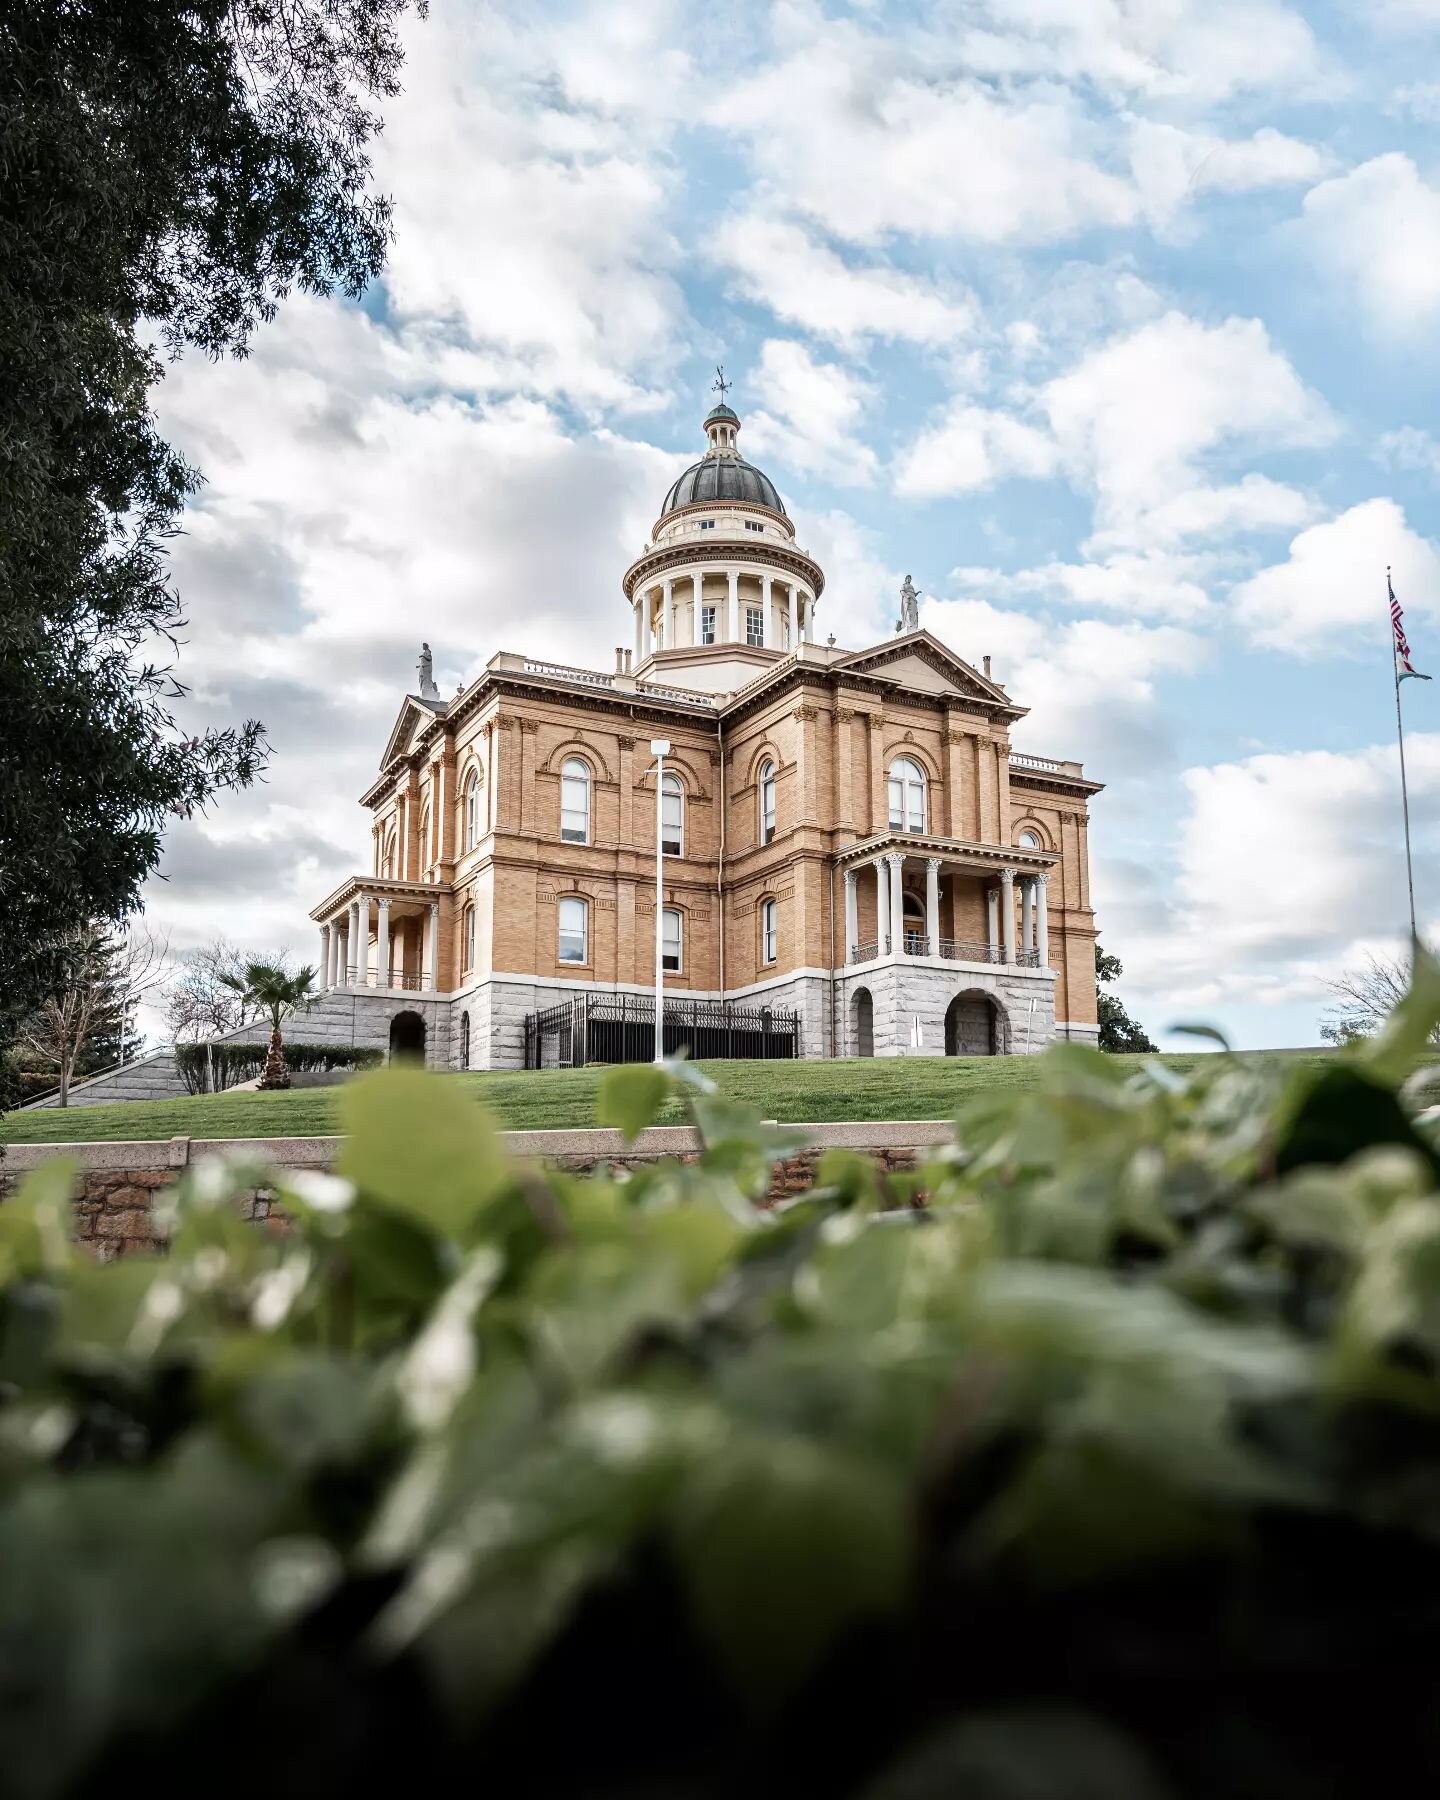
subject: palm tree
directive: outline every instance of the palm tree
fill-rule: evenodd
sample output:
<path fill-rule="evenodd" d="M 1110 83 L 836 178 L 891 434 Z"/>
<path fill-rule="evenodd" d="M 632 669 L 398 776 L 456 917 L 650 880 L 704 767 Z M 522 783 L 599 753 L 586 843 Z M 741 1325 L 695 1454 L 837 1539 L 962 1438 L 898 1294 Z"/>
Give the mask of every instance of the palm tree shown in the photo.
<path fill-rule="evenodd" d="M 268 1013 L 272 1024 L 266 1061 L 258 1085 L 262 1089 L 288 1089 L 290 1077 L 284 1054 L 281 1030 L 282 1022 L 297 1010 L 307 1009 L 318 996 L 314 988 L 317 969 L 307 965 L 292 975 L 282 966 L 253 962 L 247 965 L 243 977 L 228 973 L 222 973 L 218 979 L 263 1013 Z"/>

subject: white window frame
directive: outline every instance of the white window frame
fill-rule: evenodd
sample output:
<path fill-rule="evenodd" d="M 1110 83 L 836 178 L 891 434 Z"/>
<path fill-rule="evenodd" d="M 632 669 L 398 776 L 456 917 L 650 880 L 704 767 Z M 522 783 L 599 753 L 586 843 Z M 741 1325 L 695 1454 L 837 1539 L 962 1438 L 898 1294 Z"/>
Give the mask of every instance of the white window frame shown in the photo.
<path fill-rule="evenodd" d="M 466 904 L 464 915 L 464 941 L 463 945 L 464 967 L 465 971 L 472 971 L 475 966 L 476 928 L 476 909 L 473 901 Z"/>
<path fill-rule="evenodd" d="M 589 918 L 589 903 L 581 896 L 565 895 L 560 898 L 557 908 L 557 960 L 563 964 L 585 966 L 589 964 L 588 922 Z M 571 950 L 578 944 L 579 954 L 567 954 L 567 938 L 571 940 Z M 578 929 L 573 921 L 578 917 Z"/>
<path fill-rule="evenodd" d="M 464 847 L 467 852 L 474 849 L 479 839 L 479 806 L 478 802 L 479 788 L 478 772 L 473 766 L 467 777 L 463 793 L 464 819 Z"/>
<path fill-rule="evenodd" d="M 683 968 L 683 947 L 684 943 L 683 916 L 680 909 L 668 907 L 663 909 L 662 922 L 662 968 L 668 972 L 681 972 Z M 674 925 L 673 936 L 674 950 L 671 949 L 672 935 L 671 928 L 672 920 Z"/>
<path fill-rule="evenodd" d="M 745 625 L 747 645 L 751 647 L 764 647 L 764 606 L 747 604 L 745 609 L 746 615 Z"/>
<path fill-rule="evenodd" d="M 667 771 L 663 777 L 661 803 L 662 823 L 662 841 L 665 855 L 683 857 L 685 853 L 685 791 L 683 781 L 672 771 Z"/>
<path fill-rule="evenodd" d="M 588 764 L 580 757 L 567 757 L 562 764 L 560 831 L 562 841 L 579 844 L 591 843 L 591 798 L 592 772 Z M 576 787 L 583 789 L 583 805 L 578 807 L 573 804 L 573 792 Z M 567 824 L 567 814 L 582 821 L 581 825 Z"/>
<path fill-rule="evenodd" d="M 922 833 L 927 829 L 928 783 L 923 769 L 913 758 L 897 757 L 887 772 L 889 830 Z"/>
<path fill-rule="evenodd" d="M 772 966 L 778 961 L 778 904 L 775 898 L 770 897 L 761 901 L 761 959 L 764 966 Z"/>
<path fill-rule="evenodd" d="M 1032 828 L 1027 827 L 1020 832 L 1017 838 L 1017 847 L 1040 850 L 1044 848 L 1043 841 L 1038 833 Z"/>
<path fill-rule="evenodd" d="M 716 519 L 700 520 L 699 525 L 699 530 L 716 529 Z"/>
<path fill-rule="evenodd" d="M 700 641 L 702 645 L 713 645 L 716 641 L 717 605 L 702 603 L 700 610 Z"/>
<path fill-rule="evenodd" d="M 757 533 L 763 533 L 764 529 L 763 523 L 749 521 L 745 521 L 745 528 L 750 531 Z"/>
<path fill-rule="evenodd" d="M 762 845 L 772 842 L 776 833 L 776 767 L 773 761 L 767 758 L 761 765 L 758 784 L 760 841 Z"/>

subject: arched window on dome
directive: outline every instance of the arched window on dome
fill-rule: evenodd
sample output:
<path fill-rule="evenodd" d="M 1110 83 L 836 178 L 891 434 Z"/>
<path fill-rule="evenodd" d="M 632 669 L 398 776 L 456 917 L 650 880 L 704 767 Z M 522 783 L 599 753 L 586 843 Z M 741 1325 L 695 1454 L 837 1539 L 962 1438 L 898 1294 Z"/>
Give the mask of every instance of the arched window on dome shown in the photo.
<path fill-rule="evenodd" d="M 463 841 L 465 850 L 469 851 L 475 848 L 480 836 L 479 779 L 478 770 L 472 766 L 467 776 L 463 791 Z"/>
<path fill-rule="evenodd" d="M 889 772 L 889 822 L 891 831 L 922 832 L 926 831 L 926 780 L 923 770 L 911 758 L 901 757 L 891 764 Z"/>
<path fill-rule="evenodd" d="M 758 787 L 760 843 L 767 844 L 773 840 L 776 830 L 776 771 L 774 762 L 768 759 L 760 767 Z"/>
<path fill-rule="evenodd" d="M 591 770 L 582 759 L 573 757 L 565 760 L 562 766 L 561 793 L 561 836 L 564 841 L 584 844 L 590 842 L 590 819 Z"/>
<path fill-rule="evenodd" d="M 665 855 L 684 856 L 684 788 L 680 778 L 672 772 L 667 772 L 663 780 L 661 815 L 663 851 Z"/>

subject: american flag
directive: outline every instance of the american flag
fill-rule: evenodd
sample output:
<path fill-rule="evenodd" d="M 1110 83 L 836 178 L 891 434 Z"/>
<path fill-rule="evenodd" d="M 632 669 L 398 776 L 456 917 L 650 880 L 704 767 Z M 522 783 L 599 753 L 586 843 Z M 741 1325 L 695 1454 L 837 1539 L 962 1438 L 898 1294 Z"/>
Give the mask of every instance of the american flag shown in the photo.
<path fill-rule="evenodd" d="M 1394 642 L 1395 672 L 1397 683 L 1406 678 L 1429 680 L 1430 676 L 1422 674 L 1413 668 L 1410 658 L 1410 653 L 1403 626 L 1403 617 L 1400 605 L 1395 596 L 1389 570 L 1387 568 L 1387 585 Z"/>

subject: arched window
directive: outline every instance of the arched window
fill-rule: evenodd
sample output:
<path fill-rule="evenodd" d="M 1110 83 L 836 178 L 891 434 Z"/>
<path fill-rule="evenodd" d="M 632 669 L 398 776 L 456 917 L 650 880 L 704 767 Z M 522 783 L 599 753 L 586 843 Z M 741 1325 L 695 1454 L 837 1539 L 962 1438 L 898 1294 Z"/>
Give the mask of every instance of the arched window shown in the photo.
<path fill-rule="evenodd" d="M 906 889 L 902 896 L 902 915 L 905 953 L 912 955 L 925 954 L 927 943 L 924 906 L 918 895 Z"/>
<path fill-rule="evenodd" d="M 663 913 L 662 946 L 662 968 L 667 971 L 679 971 L 682 967 L 683 937 L 683 925 L 681 911 L 673 908 L 666 908 Z"/>
<path fill-rule="evenodd" d="M 468 1070 L 470 1066 L 471 1048 L 471 1024 L 469 1012 L 461 1014 L 460 1047 L 460 1066 L 462 1070 Z"/>
<path fill-rule="evenodd" d="M 1043 843 L 1038 833 L 1032 829 L 1025 829 L 1020 832 L 1017 840 L 1018 846 L 1030 849 L 1043 849 Z"/>
<path fill-rule="evenodd" d="M 924 772 L 912 759 L 902 757 L 893 762 L 889 771 L 889 821 L 891 830 L 900 831 L 923 832 L 926 828 L 926 785 Z"/>
<path fill-rule="evenodd" d="M 475 908 L 473 904 L 467 904 L 464 911 L 463 950 L 463 966 L 466 971 L 473 970 L 475 965 L 476 931 Z"/>
<path fill-rule="evenodd" d="M 664 775 L 661 808 L 662 842 L 665 855 L 684 856 L 684 789 L 680 777 L 672 773 Z"/>
<path fill-rule="evenodd" d="M 590 801 L 591 773 L 588 765 L 580 758 L 568 758 L 562 766 L 561 795 L 561 836 L 564 841 L 587 844 L 590 840 Z"/>
<path fill-rule="evenodd" d="M 558 960 L 563 963 L 588 964 L 588 905 L 584 899 L 573 896 L 566 896 L 560 900 L 558 910 Z"/>
<path fill-rule="evenodd" d="M 759 774 L 759 823 L 761 844 L 773 841 L 776 829 L 776 771 L 774 763 L 767 759 L 761 766 Z"/>
<path fill-rule="evenodd" d="M 466 777 L 463 793 L 463 843 L 466 851 L 474 849 L 480 837 L 479 785 L 478 772 L 473 766 Z"/>
<path fill-rule="evenodd" d="M 774 964 L 778 957 L 778 921 L 776 900 L 772 896 L 761 901 L 760 912 L 761 959 L 763 964 Z"/>

